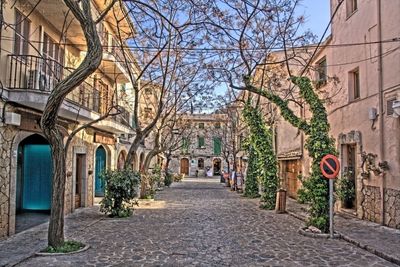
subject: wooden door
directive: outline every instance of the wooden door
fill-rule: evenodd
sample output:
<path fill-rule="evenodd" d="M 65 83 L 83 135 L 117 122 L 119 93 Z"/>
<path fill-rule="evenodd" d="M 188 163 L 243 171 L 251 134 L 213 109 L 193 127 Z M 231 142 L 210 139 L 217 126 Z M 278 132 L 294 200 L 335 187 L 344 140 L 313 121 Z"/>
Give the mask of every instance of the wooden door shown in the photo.
<path fill-rule="evenodd" d="M 84 169 L 84 161 L 85 155 L 81 154 L 77 154 L 76 157 L 76 170 L 75 189 L 75 208 L 78 208 L 83 206 L 82 195 L 83 195 L 83 191 Z"/>
<path fill-rule="evenodd" d="M 183 159 L 181 159 L 181 171 L 180 169 L 181 174 L 189 175 L 189 160 L 185 158 Z"/>
<path fill-rule="evenodd" d="M 297 160 L 289 160 L 287 161 L 286 162 L 286 170 L 287 187 L 288 195 L 293 198 L 297 199 L 297 192 L 299 188 L 299 183 L 298 176 L 300 173 L 299 165 L 299 161 Z"/>

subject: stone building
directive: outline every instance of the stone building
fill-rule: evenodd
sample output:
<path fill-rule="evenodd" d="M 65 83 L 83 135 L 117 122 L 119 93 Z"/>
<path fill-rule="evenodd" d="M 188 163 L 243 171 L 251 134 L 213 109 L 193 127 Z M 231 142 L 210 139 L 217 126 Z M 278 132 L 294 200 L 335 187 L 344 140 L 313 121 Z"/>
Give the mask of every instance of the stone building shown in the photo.
<path fill-rule="evenodd" d="M 69 74 L 81 61 L 85 54 L 84 37 L 78 22 L 74 19 L 62 36 L 61 32 L 67 8 L 62 1 L 42 1 L 32 10 L 37 1 L 6 1 L 3 9 L 5 21 L 16 25 L 14 29 L 8 27 L 2 29 L 0 63 L 1 98 L 0 103 L 1 114 L 0 131 L 0 239 L 23 229 L 20 226 L 26 216 L 37 213 L 48 213 L 50 209 L 51 196 L 51 165 L 50 146 L 41 133 L 39 122 L 50 92 L 58 81 Z M 65 212 L 70 213 L 79 208 L 93 205 L 95 197 L 104 195 L 103 185 L 98 174 L 106 168 L 119 168 L 123 167 L 133 133 L 132 129 L 130 83 L 126 68 L 130 68 L 137 74 L 139 67 L 134 64 L 123 65 L 121 53 L 117 48 L 119 44 L 117 36 L 116 19 L 120 20 L 120 27 L 128 29 L 133 27 L 132 22 L 124 14 L 124 7 L 118 4 L 105 18 L 104 22 L 97 24 L 103 46 L 103 59 L 98 70 L 70 94 L 66 98 L 59 111 L 59 125 L 64 128 L 66 136 L 79 126 L 98 118 L 117 104 L 121 114 L 107 118 L 79 132 L 72 140 L 67 153 L 67 175 L 65 201 Z M 105 8 L 105 1 L 93 0 L 94 16 Z M 133 167 L 137 170 L 140 163 L 136 160 Z M 128 56 L 134 62 L 132 54 L 128 51 Z M 123 33 L 123 38 L 133 38 Z"/>
<path fill-rule="evenodd" d="M 399 25 L 398 12 L 400 8 L 400 2 L 396 0 L 373 1 L 344 0 L 331 24 L 331 34 L 314 56 L 311 66 L 306 73 L 312 79 L 316 90 L 325 101 L 330 125 L 330 134 L 335 140 L 341 166 L 340 178 L 349 180 L 355 190 L 355 197 L 352 203 L 337 203 L 337 209 L 360 218 L 383 224 L 395 228 L 400 228 L 400 75 Z M 300 175 L 305 177 L 309 174 L 311 161 L 304 146 L 306 137 L 278 115 L 274 128 L 276 152 L 280 166 L 280 177 L 290 196 L 296 198 L 301 183 L 297 177 Z M 291 102 L 290 106 L 299 117 L 309 120 L 310 114 L 306 107 L 302 108 Z M 299 74 L 302 69 L 299 64 L 291 64 L 293 75 Z M 331 11 L 335 10 L 340 1 L 331 0 Z M 278 59 L 282 57 L 282 52 L 274 52 Z M 312 52 L 314 46 L 304 49 Z M 268 101 L 263 100 L 267 105 Z"/>
<path fill-rule="evenodd" d="M 191 133 L 187 137 L 183 138 L 181 149 L 174 152 L 169 166 L 174 173 L 178 173 L 190 176 L 206 176 L 207 170 L 211 170 L 213 175 L 219 175 L 224 168 L 224 159 L 222 156 L 222 137 L 223 125 L 226 121 L 225 114 L 193 114 L 182 116 L 182 121 L 180 127 L 186 127 L 190 129 Z"/>

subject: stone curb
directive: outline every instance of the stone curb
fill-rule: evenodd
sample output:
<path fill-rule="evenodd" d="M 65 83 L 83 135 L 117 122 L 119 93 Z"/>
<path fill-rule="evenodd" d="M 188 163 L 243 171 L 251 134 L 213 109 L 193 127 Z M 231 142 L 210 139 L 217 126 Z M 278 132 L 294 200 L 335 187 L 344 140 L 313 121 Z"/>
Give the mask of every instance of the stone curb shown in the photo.
<path fill-rule="evenodd" d="M 376 249 L 368 245 L 363 244 L 360 242 L 350 237 L 339 232 L 335 232 L 338 234 L 339 238 L 362 249 L 367 251 L 377 256 L 390 262 L 400 266 L 400 259 L 397 258 Z M 287 210 L 287 214 L 291 215 L 291 216 L 303 221 L 306 221 L 306 218 L 293 212 Z M 311 237 L 316 237 L 311 235 L 305 235 Z"/>
<path fill-rule="evenodd" d="M 40 252 L 36 252 L 35 255 L 38 256 L 55 256 L 70 255 L 86 251 L 87 250 L 90 248 L 90 245 L 85 245 L 84 247 L 76 251 L 74 251 L 66 253 L 56 253 Z"/>

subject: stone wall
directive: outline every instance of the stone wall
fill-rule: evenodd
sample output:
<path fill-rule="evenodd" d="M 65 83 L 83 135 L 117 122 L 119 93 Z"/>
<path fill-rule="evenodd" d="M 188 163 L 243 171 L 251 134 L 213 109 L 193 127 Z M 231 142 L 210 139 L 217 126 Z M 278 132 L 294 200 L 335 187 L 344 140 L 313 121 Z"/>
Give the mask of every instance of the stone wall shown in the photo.
<path fill-rule="evenodd" d="M 380 209 L 381 201 L 380 189 L 379 187 L 371 186 L 367 186 L 366 184 L 362 190 L 362 194 L 364 195 L 364 199 L 361 203 L 361 207 L 363 211 L 363 219 L 378 223 L 381 221 L 381 207 Z"/>
<path fill-rule="evenodd" d="M 399 190 L 391 189 L 385 189 L 384 199 L 385 201 L 385 225 L 395 228 L 400 229 L 400 192 Z"/>
<path fill-rule="evenodd" d="M 11 126 L 4 127 L 0 126 L 0 189 L 0 239 L 4 238 L 8 235 L 10 210 L 9 208 L 10 202 L 10 177 L 11 155 L 10 150 L 11 152 L 12 142 L 16 132 L 15 128 Z"/>

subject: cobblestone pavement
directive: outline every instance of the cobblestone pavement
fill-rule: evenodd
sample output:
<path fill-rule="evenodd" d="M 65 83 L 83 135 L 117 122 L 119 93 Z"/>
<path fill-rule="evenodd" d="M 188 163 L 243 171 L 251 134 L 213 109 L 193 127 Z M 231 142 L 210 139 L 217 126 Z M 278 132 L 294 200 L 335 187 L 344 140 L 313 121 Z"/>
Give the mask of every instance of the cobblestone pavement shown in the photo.
<path fill-rule="evenodd" d="M 364 220 L 361 220 L 353 216 L 342 213 L 338 213 L 335 217 L 335 231 L 339 232 L 343 237 L 344 239 L 365 249 L 400 265 L 400 230 L 391 228 L 375 223 Z M 287 210 L 305 221 L 307 215 L 306 211 L 308 206 L 300 204 L 294 200 L 288 198 L 287 203 Z"/>
<path fill-rule="evenodd" d="M 94 208 L 88 210 L 89 216 L 82 216 L 86 222 L 68 228 L 67 235 L 91 245 L 90 249 L 82 253 L 66 256 L 34 257 L 21 262 L 19 266 L 158 266 L 361 266 L 394 266 L 393 264 L 342 240 L 318 239 L 301 236 L 296 232 L 303 222 L 287 214 L 279 215 L 271 211 L 259 210 L 257 200 L 244 199 L 234 192 L 230 192 L 214 179 L 187 179 L 182 182 L 160 192 L 154 204 L 144 205 L 136 211 L 133 217 L 126 219 L 111 219 L 94 212 Z M 76 216 L 67 223 L 72 224 L 81 217 Z"/>

